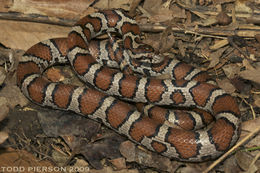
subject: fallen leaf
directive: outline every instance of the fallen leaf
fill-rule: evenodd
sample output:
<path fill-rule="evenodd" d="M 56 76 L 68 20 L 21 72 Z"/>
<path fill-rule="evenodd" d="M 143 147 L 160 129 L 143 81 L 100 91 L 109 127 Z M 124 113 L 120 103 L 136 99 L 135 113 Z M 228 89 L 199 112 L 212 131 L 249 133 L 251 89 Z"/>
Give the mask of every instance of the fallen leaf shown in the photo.
<path fill-rule="evenodd" d="M 2 67 L 0 67 L 0 87 L 2 85 L 6 78 L 6 72 L 4 68 Z"/>
<path fill-rule="evenodd" d="M 49 161 L 45 160 L 41 160 L 37 159 L 34 155 L 24 150 L 17 150 L 10 148 L 6 149 L 5 150 L 1 149 L 1 155 L 0 159 L 1 167 L 1 172 L 20 172 L 26 173 L 39 172 L 45 172 L 47 171 L 43 171 L 47 168 L 52 169 L 56 168 L 55 173 L 59 173 L 61 172 L 60 169 Z M 8 171 L 7 168 L 11 169 Z"/>
<path fill-rule="evenodd" d="M 10 108 L 14 108 L 15 106 L 20 105 L 22 107 L 28 104 L 29 101 L 28 100 L 21 92 L 19 87 L 17 85 L 13 83 L 14 82 L 9 80 L 5 82 L 5 86 L 1 89 L 0 93 L 0 97 L 5 97 L 7 100 L 8 105 Z"/>
<path fill-rule="evenodd" d="M 236 152 L 235 156 L 237 163 L 242 170 L 247 171 L 252 170 L 256 170 L 251 173 L 253 173 L 260 168 L 256 168 L 255 164 L 252 165 L 251 163 L 253 162 L 254 158 L 249 152 L 243 151 L 240 151 Z M 257 161 L 259 166 L 260 161 Z M 247 172 L 250 173 L 252 172 Z"/>
<path fill-rule="evenodd" d="M 222 68 L 226 76 L 230 79 L 234 78 L 240 71 L 240 67 L 236 64 L 226 64 L 228 65 L 224 65 Z"/>
<path fill-rule="evenodd" d="M 247 59 L 243 59 L 242 63 L 243 65 L 246 69 L 247 70 L 254 70 L 255 69 Z"/>
<path fill-rule="evenodd" d="M 157 13 L 159 8 L 161 8 L 162 0 L 145 0 L 144 3 L 143 7 L 146 11 L 152 15 L 156 14 Z"/>
<path fill-rule="evenodd" d="M 125 158 L 119 157 L 121 158 L 118 158 L 110 160 L 108 161 L 112 163 L 116 170 L 119 170 L 126 169 L 126 165 Z"/>
<path fill-rule="evenodd" d="M 225 173 L 229 173 L 240 172 L 241 170 L 237 164 L 236 159 L 234 157 L 230 157 L 229 159 L 228 157 L 224 164 L 224 171 Z"/>
<path fill-rule="evenodd" d="M 123 0 L 125 1 L 119 0 L 103 0 L 101 1 L 97 1 L 94 5 L 94 7 L 101 9 L 115 9 L 120 8 L 125 10 L 129 10 L 130 8 L 129 4 L 132 2 L 129 0 Z"/>
<path fill-rule="evenodd" d="M 77 150 L 78 150 L 77 154 L 82 154 L 92 166 L 96 169 L 102 169 L 103 167 L 102 163 L 101 165 L 101 160 L 105 158 L 111 159 L 120 158 L 121 156 L 119 150 L 120 142 L 121 144 L 124 139 L 116 134 L 114 134 L 107 137 L 105 137 L 100 140 L 96 141 L 93 143 L 87 143 L 83 141 L 82 142 L 76 149 Z"/>
<path fill-rule="evenodd" d="M 245 79 L 250 80 L 259 84 L 260 84 L 260 74 L 259 76 L 260 72 L 260 67 L 259 67 L 256 69 L 246 70 L 239 73 L 239 77 L 240 76 Z"/>
<path fill-rule="evenodd" d="M 211 52 L 210 59 L 210 63 L 208 67 L 208 68 L 212 68 L 216 66 L 219 62 L 220 57 L 222 56 L 224 52 L 228 47 L 227 46 L 222 48 L 221 48 L 216 51 L 215 50 L 212 54 Z"/>
<path fill-rule="evenodd" d="M 10 11 L 19 12 L 26 14 L 38 14 L 50 16 L 55 16 L 55 17 L 72 19 L 76 17 L 86 9 L 95 1 L 93 0 L 76 0 L 78 1 L 72 0 L 61 0 L 57 1 L 49 0 L 40 1 L 36 0 L 24 0 L 22 1 L 13 1 L 13 3 L 10 7 L 9 9 Z"/>
<path fill-rule="evenodd" d="M 121 154 L 125 157 L 127 161 L 133 161 L 137 162 L 137 163 L 148 167 L 152 167 L 158 169 L 162 171 L 166 171 L 173 172 L 178 168 L 181 163 L 172 161 L 168 158 L 160 155 L 153 152 L 148 151 L 144 149 L 139 149 L 138 147 L 136 148 L 134 144 L 132 142 L 128 141 L 124 142 L 120 145 L 120 150 Z"/>
<path fill-rule="evenodd" d="M 27 50 L 29 48 L 33 45 L 41 41 L 51 38 L 63 37 L 67 36 L 67 35 L 71 29 L 70 27 L 66 27 L 54 25 L 38 23 L 28 22 L 20 22 L 8 20 L 8 21 L 4 20 L 0 20 L 0 41 L 8 47 L 15 49 Z"/>
<path fill-rule="evenodd" d="M 223 89 L 228 93 L 230 94 L 234 93 L 234 92 L 236 89 L 228 79 L 222 79 L 224 80 L 216 79 L 217 82 L 219 87 Z"/>
<path fill-rule="evenodd" d="M 96 135 L 100 128 L 100 124 L 94 121 L 74 113 L 70 112 L 54 110 L 44 109 L 42 108 L 40 112 L 39 110 L 37 115 L 43 131 L 48 137 L 69 136 L 74 136 L 83 138 L 91 139 L 92 136 Z M 75 146 L 76 144 L 72 145 Z"/>
<path fill-rule="evenodd" d="M 1 144 L 8 138 L 8 134 L 5 132 L 1 132 L 0 130 L 0 144 Z"/>
<path fill-rule="evenodd" d="M 254 104 L 255 106 L 260 107 L 260 95 L 257 95 L 253 98 L 255 99 Z"/>

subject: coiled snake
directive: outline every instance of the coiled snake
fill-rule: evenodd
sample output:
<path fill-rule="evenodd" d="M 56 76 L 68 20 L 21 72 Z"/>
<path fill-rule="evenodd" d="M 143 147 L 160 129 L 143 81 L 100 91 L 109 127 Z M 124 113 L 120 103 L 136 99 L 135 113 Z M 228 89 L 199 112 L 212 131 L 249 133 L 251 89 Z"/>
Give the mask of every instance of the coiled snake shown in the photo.
<path fill-rule="evenodd" d="M 140 42 L 140 31 L 135 21 L 120 10 L 104 10 L 87 16 L 79 20 L 74 26 L 66 39 L 52 39 L 38 43 L 26 51 L 19 63 L 17 70 L 17 82 L 23 93 L 33 102 L 43 106 L 48 106 L 56 109 L 69 110 L 96 120 L 100 121 L 105 125 L 126 136 L 131 140 L 165 156 L 183 161 L 202 161 L 216 158 L 232 146 L 238 140 L 240 125 L 240 112 L 235 99 L 213 84 L 207 83 L 209 79 L 206 73 L 173 59 L 166 58 L 157 66 L 146 68 L 140 68 L 134 62 L 143 62 L 142 50 L 147 54 L 152 50 Z M 195 107 L 211 113 L 217 121 L 211 127 L 190 131 L 173 127 L 163 122 L 174 116 L 181 119 L 178 115 L 180 111 L 175 111 L 173 115 L 163 108 L 159 108 L 160 116 L 166 118 L 162 120 L 156 120 L 149 116 L 145 116 L 134 106 L 117 98 L 133 102 L 149 103 L 155 105 L 163 105 L 187 107 Z M 100 46 L 93 49 L 89 50 L 90 40 L 106 32 L 116 32 L 122 36 L 124 49 L 121 53 L 124 62 L 128 63 L 130 69 L 143 73 L 153 75 L 164 73 L 169 73 L 173 79 L 159 79 L 124 73 L 117 69 L 108 67 L 99 63 L 93 55 L 101 56 L 102 53 L 109 56 L 109 50 Z M 51 82 L 42 76 L 43 70 L 57 63 L 66 63 L 68 60 L 80 79 L 93 86 L 93 88 L 74 86 L 74 85 Z M 186 110 L 185 117 L 193 125 L 200 121 L 204 121 L 201 111 L 197 111 L 198 117 Z M 126 56 L 130 54 L 136 60 L 130 60 Z M 150 106 L 156 110 L 156 106 Z"/>

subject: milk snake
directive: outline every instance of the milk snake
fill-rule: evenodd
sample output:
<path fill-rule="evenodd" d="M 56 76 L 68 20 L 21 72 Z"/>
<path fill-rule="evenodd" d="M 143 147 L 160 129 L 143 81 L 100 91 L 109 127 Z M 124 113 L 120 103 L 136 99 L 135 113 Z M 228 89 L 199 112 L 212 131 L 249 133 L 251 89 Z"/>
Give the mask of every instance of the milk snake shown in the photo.
<path fill-rule="evenodd" d="M 140 40 L 140 32 L 138 26 L 135 21 L 120 10 L 104 10 L 87 16 L 79 20 L 73 27 L 67 38 L 59 39 L 52 39 L 38 43 L 27 50 L 20 60 L 17 70 L 17 82 L 23 93 L 27 97 L 33 102 L 40 105 L 65 110 L 70 110 L 101 122 L 105 125 L 126 136 L 131 140 L 165 156 L 183 161 L 198 162 L 216 158 L 230 148 L 237 140 L 239 136 L 240 124 L 240 112 L 237 104 L 234 98 L 218 87 L 207 82 L 209 79 L 206 74 L 186 64 L 170 58 L 166 58 L 161 62 L 160 66 L 151 67 L 143 71 L 139 69 L 134 64 L 131 68 L 142 73 L 169 73 L 173 79 L 157 79 L 153 77 L 146 77 L 139 75 L 126 74 L 117 69 L 108 67 L 98 63 L 93 54 L 93 57 L 89 50 L 89 42 L 94 38 L 106 32 L 115 32 L 121 35 L 123 40 L 123 46 L 125 50 L 122 54 L 127 53 L 134 57 L 138 56 L 141 51 L 151 51 Z M 187 107 L 195 107 L 211 113 L 217 121 L 214 124 L 204 129 L 200 129 L 192 131 L 172 127 L 163 121 L 156 120 L 148 116 L 143 116 L 142 112 L 138 111 L 136 107 L 125 101 L 148 103 L 156 105 L 163 105 Z M 50 82 L 50 81 L 41 75 L 45 69 L 57 63 L 65 63 L 69 61 L 79 78 L 91 85 L 92 87 L 81 87 L 68 84 Z M 198 121 L 202 121 L 199 117 L 195 117 L 188 112 L 186 118 L 194 124 Z M 166 109 L 161 108 L 160 113 L 169 118 Z M 106 49 L 99 47 L 95 50 L 108 53 Z M 99 53 L 95 55 L 102 56 Z M 126 62 L 129 62 L 126 57 Z"/>

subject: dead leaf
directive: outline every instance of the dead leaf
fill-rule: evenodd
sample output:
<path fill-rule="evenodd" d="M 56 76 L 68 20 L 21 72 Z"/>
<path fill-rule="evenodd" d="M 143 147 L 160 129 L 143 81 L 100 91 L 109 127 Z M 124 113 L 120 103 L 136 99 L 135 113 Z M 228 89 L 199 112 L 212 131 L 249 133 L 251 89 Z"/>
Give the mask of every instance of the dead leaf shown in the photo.
<path fill-rule="evenodd" d="M 260 67 L 257 67 L 259 68 L 248 70 L 246 70 L 239 73 L 239 77 L 240 76 L 245 79 L 250 80 L 259 84 L 260 84 Z"/>
<path fill-rule="evenodd" d="M 129 169 L 125 170 L 125 169 L 117 171 L 114 171 L 112 167 L 107 166 L 105 167 L 104 168 L 99 170 L 91 169 L 88 171 L 86 172 L 95 173 L 140 173 L 140 170 L 136 169 L 138 168 L 133 169 Z"/>
<path fill-rule="evenodd" d="M 60 1 L 46 0 L 41 1 L 37 0 L 24 0 L 22 1 L 13 1 L 13 4 L 10 6 L 9 11 L 18 12 L 26 14 L 38 14 L 42 15 L 51 16 L 62 18 L 72 19 L 74 18 L 78 18 L 80 13 L 81 13 L 91 5 L 94 1 L 95 0 L 76 0 L 78 1 L 72 0 L 58 0 Z"/>
<path fill-rule="evenodd" d="M 260 108 L 260 95 L 256 95 L 255 97 L 254 95 L 254 101 L 255 99 L 254 104 L 254 105 Z"/>
<path fill-rule="evenodd" d="M 114 134 L 107 137 L 102 138 L 102 139 L 97 141 L 93 143 L 87 143 L 83 141 L 82 142 L 76 149 L 77 150 L 78 150 L 77 154 L 82 154 L 92 166 L 96 169 L 102 169 L 103 167 L 102 163 L 101 165 L 101 160 L 105 158 L 113 159 L 122 157 L 121 156 L 119 150 L 119 146 L 121 142 L 122 144 L 123 138 L 117 135 L 118 134 Z"/>
<path fill-rule="evenodd" d="M 13 83 L 14 82 L 9 80 L 4 84 L 6 84 L 2 89 L 0 93 L 0 97 L 3 97 L 7 99 L 8 106 L 13 109 L 15 106 L 20 105 L 22 107 L 28 104 L 28 100 L 21 92 L 17 85 Z"/>
<path fill-rule="evenodd" d="M 5 132 L 1 132 L 0 130 L 0 144 L 1 144 L 8 138 L 8 134 Z"/>
<path fill-rule="evenodd" d="M 125 10 L 129 10 L 130 8 L 129 4 L 131 3 L 131 0 L 123 0 L 125 1 L 119 0 L 100 0 L 102 1 L 97 1 L 94 6 L 97 8 L 102 9 L 115 9 L 120 8 Z"/>
<path fill-rule="evenodd" d="M 119 170 L 126 169 L 126 165 L 125 158 L 119 157 L 121 158 L 118 158 L 110 160 L 108 161 L 112 163 L 116 170 Z"/>
<path fill-rule="evenodd" d="M 181 40 L 179 40 L 177 41 L 179 50 L 182 57 L 185 57 L 186 53 L 186 51 L 187 45 Z"/>
<path fill-rule="evenodd" d="M 144 3 L 143 7 L 150 15 L 154 15 L 154 14 L 158 13 L 158 9 L 161 8 L 162 0 L 145 0 Z"/>
<path fill-rule="evenodd" d="M 135 147 L 135 146 L 132 142 L 128 141 L 124 142 L 120 145 L 120 150 L 121 154 L 125 157 L 127 161 L 134 161 L 142 165 L 155 168 L 160 170 L 165 171 L 174 172 L 178 167 L 180 163 L 176 162 L 171 162 L 169 158 L 162 156 L 153 152 L 148 151 L 144 149 L 140 149 Z"/>
<path fill-rule="evenodd" d="M 25 173 L 40 172 L 47 172 L 43 170 L 49 167 L 49 168 L 54 169 L 56 166 L 49 161 L 45 160 L 40 160 L 36 159 L 34 155 L 24 150 L 17 150 L 10 148 L 3 150 L 2 148 L 1 151 L 1 155 L 0 159 L 1 167 L 1 171 L 6 172 L 21 172 Z M 4 170 L 3 171 L 4 167 L 6 170 L 7 168 L 11 169 L 10 171 Z M 62 171 L 56 170 L 55 173 L 59 173 Z"/>
<path fill-rule="evenodd" d="M 0 67 L 0 86 L 1 86 L 6 78 L 6 72 L 4 68 L 2 67 Z"/>
<path fill-rule="evenodd" d="M 252 162 L 254 159 L 254 158 L 249 152 L 243 151 L 238 151 L 237 153 L 236 151 L 235 157 L 238 164 L 240 168 L 241 168 L 245 171 L 253 170 L 252 171 L 253 171 L 252 173 L 253 173 L 259 169 L 260 168 L 257 168 L 255 164 L 252 164 Z M 257 161 L 259 166 L 260 161 Z M 247 173 L 251 173 L 251 171 L 249 172 Z"/>
<path fill-rule="evenodd" d="M 258 118 L 246 121 L 242 123 L 242 131 L 240 139 L 244 138 L 244 137 L 249 134 L 248 133 L 252 132 L 260 126 L 260 117 L 258 117 Z M 249 142 L 244 146 L 248 148 L 252 147 L 259 146 L 260 142 L 260 135 L 257 135 L 249 141 Z"/>
<path fill-rule="evenodd" d="M 243 66 L 247 69 L 245 70 L 254 70 L 255 69 L 247 59 L 243 59 L 242 64 L 243 62 Z"/>
<path fill-rule="evenodd" d="M 228 65 L 224 65 L 222 68 L 226 76 L 230 79 L 234 78 L 240 71 L 240 67 L 236 64 L 226 64 Z"/>
<path fill-rule="evenodd" d="M 230 94 L 234 93 L 236 89 L 228 79 L 222 79 L 224 80 L 216 79 L 217 82 L 219 87 L 223 89 L 228 93 Z"/>
<path fill-rule="evenodd" d="M 151 22 L 158 23 L 172 20 L 173 19 L 173 15 L 174 15 L 173 11 L 168 9 L 163 9 L 161 10 L 157 13 L 153 15 L 149 18 Z"/>
<path fill-rule="evenodd" d="M 258 127 L 260 126 L 260 117 L 257 118 L 253 120 L 249 120 L 242 123 L 242 129 L 243 131 L 252 132 Z"/>
<path fill-rule="evenodd" d="M 210 62 L 210 63 L 208 67 L 208 68 L 212 68 L 216 66 L 219 62 L 220 61 L 219 58 L 223 55 L 224 51 L 228 48 L 227 46 L 222 48 L 221 48 L 216 51 L 212 53 L 211 52 L 210 59 L 211 57 Z"/>
<path fill-rule="evenodd" d="M 134 143 L 133 143 L 129 141 L 124 141 L 126 142 L 122 142 L 119 149 L 120 149 L 121 154 L 126 158 L 128 162 L 132 162 L 135 161 L 135 156 L 136 158 L 135 153 L 136 155 L 135 148 L 136 150 Z"/>
<path fill-rule="evenodd" d="M 229 173 L 240 172 L 241 170 L 237 164 L 236 159 L 234 157 L 230 157 L 229 159 L 228 157 L 224 164 L 224 171 L 225 173 Z"/>
<path fill-rule="evenodd" d="M 9 112 L 8 102 L 6 98 L 4 97 L 0 97 L 0 108 L 1 106 L 0 113 L 0 121 L 2 121 L 6 116 L 7 118 L 7 116 Z"/>
<path fill-rule="evenodd" d="M 43 131 L 48 137 L 69 136 L 73 136 L 83 138 L 91 139 L 92 136 L 96 135 L 99 130 L 100 126 L 100 124 L 92 120 L 86 118 L 75 113 L 62 111 L 45 109 L 41 109 L 41 110 L 40 112 L 39 110 L 37 115 Z M 73 144 L 73 142 L 80 142 L 78 141 L 73 141 L 77 139 L 73 139 L 70 144 L 71 144 L 70 148 L 74 148 L 77 144 Z"/>
<path fill-rule="evenodd" d="M 23 22 L 0 20 L 0 41 L 8 47 L 15 49 L 19 49 L 26 50 L 32 46 L 33 45 L 39 42 L 50 38 L 61 37 L 66 37 L 69 32 L 71 28 L 70 27 L 66 27 L 54 25 L 38 23 L 28 22 Z"/>

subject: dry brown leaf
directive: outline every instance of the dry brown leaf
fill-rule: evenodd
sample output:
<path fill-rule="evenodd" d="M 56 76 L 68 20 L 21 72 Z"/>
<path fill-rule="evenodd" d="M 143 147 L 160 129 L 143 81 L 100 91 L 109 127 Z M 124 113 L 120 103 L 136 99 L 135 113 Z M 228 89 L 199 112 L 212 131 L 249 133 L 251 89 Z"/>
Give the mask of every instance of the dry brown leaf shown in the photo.
<path fill-rule="evenodd" d="M 186 14 L 186 10 L 182 8 L 181 8 L 178 6 L 174 4 L 170 9 L 172 12 L 173 10 L 173 17 L 175 18 L 179 18 L 184 19 L 182 18 L 187 18 Z"/>
<path fill-rule="evenodd" d="M 235 1 L 235 11 L 238 12 L 242 12 L 251 14 L 253 11 L 251 10 L 253 9 L 248 6 L 246 5 L 249 3 L 245 3 L 248 1 L 244 1 L 240 0 L 242 1 Z"/>
<path fill-rule="evenodd" d="M 174 15 L 174 12 L 172 10 L 164 8 L 161 8 L 156 14 L 151 16 L 150 19 L 150 21 L 154 23 L 158 23 L 172 20 Z"/>
<path fill-rule="evenodd" d="M 252 165 L 252 163 L 254 159 L 254 158 L 250 153 L 243 151 L 237 151 L 235 155 L 236 161 L 240 168 L 248 173 L 255 173 L 259 168 L 258 169 L 256 165 L 259 165 L 260 161 L 255 161 L 259 163 L 253 163 Z"/>
<path fill-rule="evenodd" d="M 113 9 L 120 8 L 125 10 L 129 10 L 130 8 L 129 4 L 131 3 L 131 0 L 122 0 L 124 1 L 120 0 L 100 0 L 102 1 L 97 1 L 94 6 L 97 8 L 102 9 Z"/>
<path fill-rule="evenodd" d="M 236 64 L 228 64 L 222 67 L 222 68 L 226 76 L 230 79 L 234 78 L 240 71 L 240 67 Z"/>
<path fill-rule="evenodd" d="M 258 117 L 258 118 L 246 121 L 242 123 L 242 131 L 240 139 L 243 139 L 246 135 L 247 137 L 248 133 L 252 132 L 256 129 L 259 128 L 260 124 L 260 117 Z M 244 146 L 248 148 L 252 147 L 259 146 L 260 142 L 260 135 L 257 135 L 249 141 L 249 142 Z"/>
<path fill-rule="evenodd" d="M 3 97 L 7 99 L 8 108 L 9 106 L 11 109 L 18 105 L 22 106 L 21 107 L 25 106 L 28 102 L 28 98 L 27 100 L 26 98 L 21 92 L 19 87 L 14 84 L 10 83 L 7 82 L 5 87 L 3 87 L 0 93 L 0 97 Z"/>
<path fill-rule="evenodd" d="M 133 169 L 125 169 L 117 171 L 114 171 L 112 167 L 104 167 L 104 168 L 100 170 L 91 169 L 87 172 L 94 173 L 140 173 L 140 172 L 137 168 Z"/>
<path fill-rule="evenodd" d="M 238 166 L 234 157 L 231 157 L 227 159 L 224 163 L 224 173 L 232 173 L 241 171 L 241 170 Z"/>
<path fill-rule="evenodd" d="M 225 79 L 221 80 L 217 79 L 216 81 L 217 81 L 219 87 L 223 89 L 228 93 L 230 94 L 234 93 L 234 92 L 236 89 L 228 79 Z"/>
<path fill-rule="evenodd" d="M 0 130 L 0 144 L 1 144 L 8 138 L 8 134 L 5 132 L 1 132 Z"/>
<path fill-rule="evenodd" d="M 253 131 L 260 126 L 260 117 L 257 118 L 253 120 L 249 120 L 242 123 L 242 129 L 243 131 L 252 132 Z"/>
<path fill-rule="evenodd" d="M 61 37 L 66 37 L 69 32 L 72 29 L 69 27 L 65 27 L 46 24 L 35 23 L 29 22 L 22 22 L 12 21 L 0 20 L 0 42 L 6 46 L 15 49 L 19 49 L 26 50 L 32 46 L 33 45 L 39 42 L 50 38 Z"/>
<path fill-rule="evenodd" d="M 118 158 L 110 160 L 109 162 L 111 162 L 116 169 L 117 170 L 119 170 L 126 169 L 126 165 L 125 158 L 121 157 L 122 158 Z"/>
<path fill-rule="evenodd" d="M 57 1 L 49 0 L 40 0 L 42 1 L 36 0 L 14 0 L 12 5 L 10 7 L 9 11 L 13 11 L 22 13 L 27 14 L 38 14 L 42 15 L 51 16 L 62 18 L 72 19 L 74 18 L 78 18 L 81 13 L 91 5 L 94 1 L 95 0 L 61 0 Z"/>
<path fill-rule="evenodd" d="M 255 69 L 247 59 L 243 59 L 243 61 L 242 62 L 244 67 L 248 70 L 254 70 Z"/>
<path fill-rule="evenodd" d="M 258 68 L 250 70 L 246 70 L 239 73 L 240 76 L 245 79 L 250 80 L 259 84 L 260 84 L 260 67 L 258 67 Z"/>
<path fill-rule="evenodd" d="M 180 53 L 182 57 L 185 57 L 186 53 L 186 49 L 187 45 L 185 44 L 186 43 L 181 40 L 176 41 L 178 42 L 178 46 Z"/>
<path fill-rule="evenodd" d="M 254 97 L 255 101 L 254 102 L 255 106 L 259 107 L 260 109 L 260 95 L 257 95 Z"/>
<path fill-rule="evenodd" d="M 229 47 L 224 47 L 222 48 L 221 48 L 216 51 L 212 53 L 211 53 L 210 57 L 211 57 L 210 63 L 208 67 L 208 68 L 212 68 L 216 66 L 219 62 L 219 58 L 223 55 L 224 51 Z"/>
<path fill-rule="evenodd" d="M 169 158 L 161 156 L 161 155 L 142 149 L 134 147 L 136 146 L 131 142 L 129 141 L 124 141 L 126 142 L 122 142 L 119 149 L 121 153 L 126 159 L 127 161 L 132 162 L 134 161 L 142 165 L 150 167 L 153 167 L 160 170 L 165 171 L 174 172 L 174 170 L 178 167 L 180 163 L 176 162 L 171 162 Z"/>
<path fill-rule="evenodd" d="M 8 102 L 7 98 L 3 97 L 0 97 L 0 108 L 1 106 L 0 113 L 0 121 L 1 121 L 8 115 L 9 111 Z"/>
<path fill-rule="evenodd" d="M 0 7 L 0 11 L 3 12 L 8 12 L 8 9 L 11 5 L 12 7 L 13 2 L 10 0 L 0 0 L 0 5 L 1 3 Z"/>
<path fill-rule="evenodd" d="M 49 167 L 53 169 L 54 169 L 55 165 L 54 165 L 49 161 L 44 160 L 40 161 L 38 160 L 40 159 L 36 159 L 34 155 L 27 152 L 28 151 L 22 150 L 15 150 L 10 148 L 6 150 L 1 152 L 0 162 L 1 164 L 1 172 L 21 172 L 25 173 L 38 172 L 47 172 L 42 169 L 45 169 Z M 60 171 L 56 170 L 55 173 L 59 173 Z M 9 171 L 5 170 L 9 167 Z"/>
<path fill-rule="evenodd" d="M 6 72 L 4 68 L 2 67 L 0 67 L 0 84 L 1 86 L 6 78 Z"/>
<path fill-rule="evenodd" d="M 162 0 L 145 0 L 144 3 L 143 8 L 151 15 L 153 15 L 157 13 L 159 8 L 161 8 Z"/>

